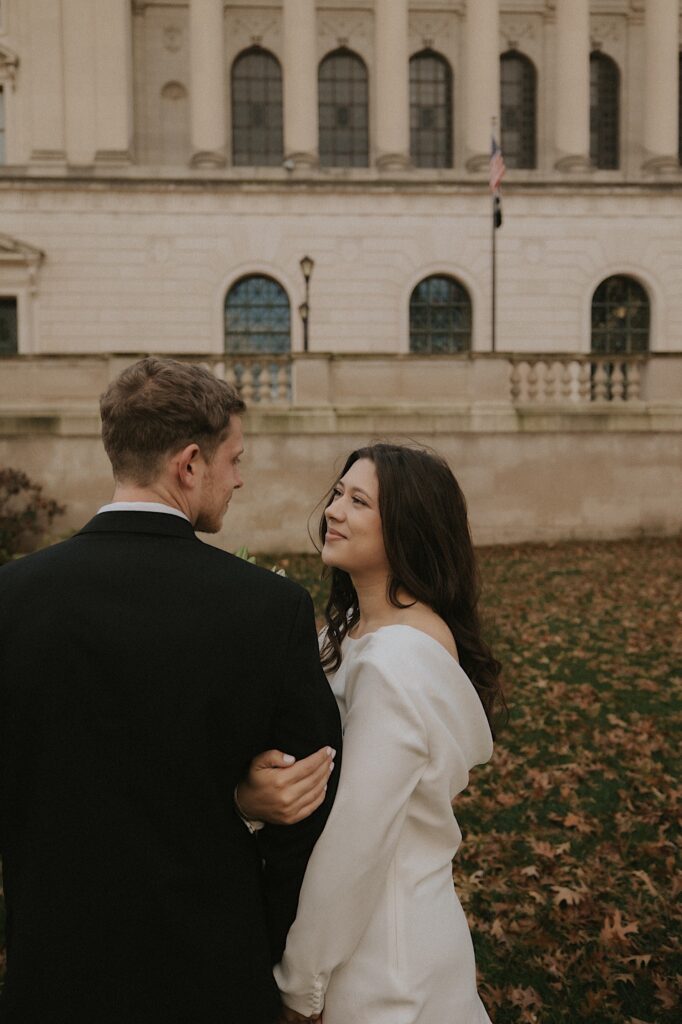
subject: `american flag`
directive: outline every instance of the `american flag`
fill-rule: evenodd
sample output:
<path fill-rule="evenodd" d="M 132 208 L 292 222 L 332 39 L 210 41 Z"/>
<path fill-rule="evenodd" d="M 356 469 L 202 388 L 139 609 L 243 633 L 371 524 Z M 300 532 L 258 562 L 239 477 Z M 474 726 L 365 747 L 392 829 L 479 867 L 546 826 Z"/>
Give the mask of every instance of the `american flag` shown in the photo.
<path fill-rule="evenodd" d="M 505 165 L 501 150 L 493 134 L 491 142 L 491 152 L 489 168 L 489 181 L 491 190 L 494 194 L 498 191 L 503 177 L 506 171 Z"/>

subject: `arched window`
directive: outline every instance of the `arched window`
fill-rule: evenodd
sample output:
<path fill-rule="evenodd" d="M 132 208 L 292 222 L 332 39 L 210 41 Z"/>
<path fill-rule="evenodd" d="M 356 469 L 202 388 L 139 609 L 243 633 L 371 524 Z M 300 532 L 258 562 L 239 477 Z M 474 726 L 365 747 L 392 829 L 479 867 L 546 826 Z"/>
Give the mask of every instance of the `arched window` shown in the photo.
<path fill-rule="evenodd" d="M 414 353 L 431 354 L 444 354 L 468 351 L 471 347 L 471 328 L 472 318 L 471 301 L 467 290 L 454 278 L 444 275 L 433 275 L 422 280 L 414 289 L 410 299 L 410 351 Z"/>
<path fill-rule="evenodd" d="M 235 166 L 278 166 L 283 160 L 282 72 L 278 60 L 266 50 L 256 46 L 242 53 L 235 59 L 232 69 L 231 91 L 232 99 L 232 159 Z"/>
<path fill-rule="evenodd" d="M 368 167 L 369 151 L 368 128 L 368 79 L 366 66 L 360 57 L 344 47 L 325 57 L 319 66 L 319 140 L 320 162 L 321 166 L 347 166 Z"/>
<path fill-rule="evenodd" d="M 452 166 L 453 158 L 452 128 L 453 122 L 453 75 L 449 64 L 445 58 L 428 49 L 413 56 L 410 60 L 410 110 L 411 156 L 414 166 L 430 168 L 446 168 Z"/>
<path fill-rule="evenodd" d="M 619 108 L 620 74 L 616 63 L 610 58 L 599 52 L 593 52 L 590 57 L 590 157 L 594 166 L 599 169 L 619 169 Z"/>
<path fill-rule="evenodd" d="M 631 354 L 647 352 L 649 348 L 650 306 L 646 291 L 641 284 L 629 276 L 619 275 L 609 277 L 596 288 L 592 301 L 591 351 L 597 354 Z"/>
<path fill-rule="evenodd" d="M 501 146 L 507 168 L 534 168 L 536 164 L 536 72 L 533 64 L 526 56 L 514 51 L 509 51 L 501 56 L 500 62 L 501 116 Z"/>
<path fill-rule="evenodd" d="M 273 279 L 263 275 L 248 275 L 240 279 L 230 288 L 225 301 L 225 348 L 227 352 L 247 354 L 280 354 L 290 351 L 290 306 L 287 294 L 280 284 Z"/>

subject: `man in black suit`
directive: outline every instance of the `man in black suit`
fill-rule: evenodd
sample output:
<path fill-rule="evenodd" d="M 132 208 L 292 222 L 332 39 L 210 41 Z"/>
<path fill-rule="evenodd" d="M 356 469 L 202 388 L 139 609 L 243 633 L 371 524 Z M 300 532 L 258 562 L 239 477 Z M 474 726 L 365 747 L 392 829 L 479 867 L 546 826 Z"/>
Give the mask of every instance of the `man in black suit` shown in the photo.
<path fill-rule="evenodd" d="M 330 772 L 330 751 L 341 746 L 337 706 L 319 665 L 311 597 L 296 584 L 199 541 L 194 531 L 217 532 L 240 478 L 242 401 L 233 388 L 199 367 L 149 357 L 124 371 L 102 397 L 103 440 L 117 480 L 113 505 L 105 506 L 75 537 L 0 569 L 0 838 L 7 912 L 7 974 L 0 1010 L 1 1024 L 273 1024 L 281 1006 L 270 965 L 280 958 L 308 857 L 330 810 L 339 771 Z M 257 752 L 276 748 L 299 760 L 324 746 L 314 763 L 313 784 L 295 775 L 285 802 L 311 815 L 296 824 L 249 829 L 235 806 L 235 790 Z M 239 792 L 249 813 L 258 813 L 258 770 L 259 761 Z"/>

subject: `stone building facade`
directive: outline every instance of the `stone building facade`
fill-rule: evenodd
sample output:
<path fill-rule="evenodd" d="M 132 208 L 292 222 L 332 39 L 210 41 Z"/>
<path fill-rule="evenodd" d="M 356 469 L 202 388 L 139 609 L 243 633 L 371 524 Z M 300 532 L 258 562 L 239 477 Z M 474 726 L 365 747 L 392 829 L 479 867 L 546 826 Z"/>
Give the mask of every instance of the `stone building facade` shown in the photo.
<path fill-rule="evenodd" d="M 0 0 L 0 462 L 20 462 L 68 500 L 74 525 L 106 496 L 109 483 L 96 449 L 96 395 L 110 373 L 141 352 L 202 359 L 238 381 L 251 400 L 252 445 L 264 471 L 259 500 L 244 497 L 237 528 L 258 534 L 252 546 L 301 547 L 306 541 L 300 518 L 328 481 L 323 468 L 367 435 L 413 435 L 445 450 L 470 486 L 479 539 L 490 541 L 680 529 L 680 501 L 668 496 L 671 483 L 682 485 L 682 172 L 680 166 L 681 0 L 29 0 Z M 492 352 L 492 219 L 488 164 L 493 131 L 507 160 L 496 252 L 496 352 Z M 299 467 L 296 485 L 280 487 L 280 461 Z M 274 493 L 279 526 L 258 517 Z"/>

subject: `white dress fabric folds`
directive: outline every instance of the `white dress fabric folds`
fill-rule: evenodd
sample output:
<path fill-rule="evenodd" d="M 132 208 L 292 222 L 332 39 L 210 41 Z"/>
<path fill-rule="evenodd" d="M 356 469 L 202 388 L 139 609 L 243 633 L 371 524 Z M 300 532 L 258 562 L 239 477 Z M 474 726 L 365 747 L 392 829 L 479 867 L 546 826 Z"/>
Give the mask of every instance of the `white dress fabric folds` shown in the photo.
<path fill-rule="evenodd" d="M 480 700 L 465 672 L 440 643 L 416 628 L 392 624 L 356 640 L 344 640 L 342 665 L 330 679 L 344 722 L 344 754 L 338 794 L 330 816 L 308 864 L 295 921 L 289 933 L 284 957 L 274 972 L 286 1003 L 306 1016 L 324 1010 L 324 1024 L 491 1024 L 477 993 L 473 947 L 466 919 L 453 887 L 451 862 L 462 838 L 451 807 L 452 799 L 468 785 L 469 769 L 490 759 L 493 740 Z"/>

